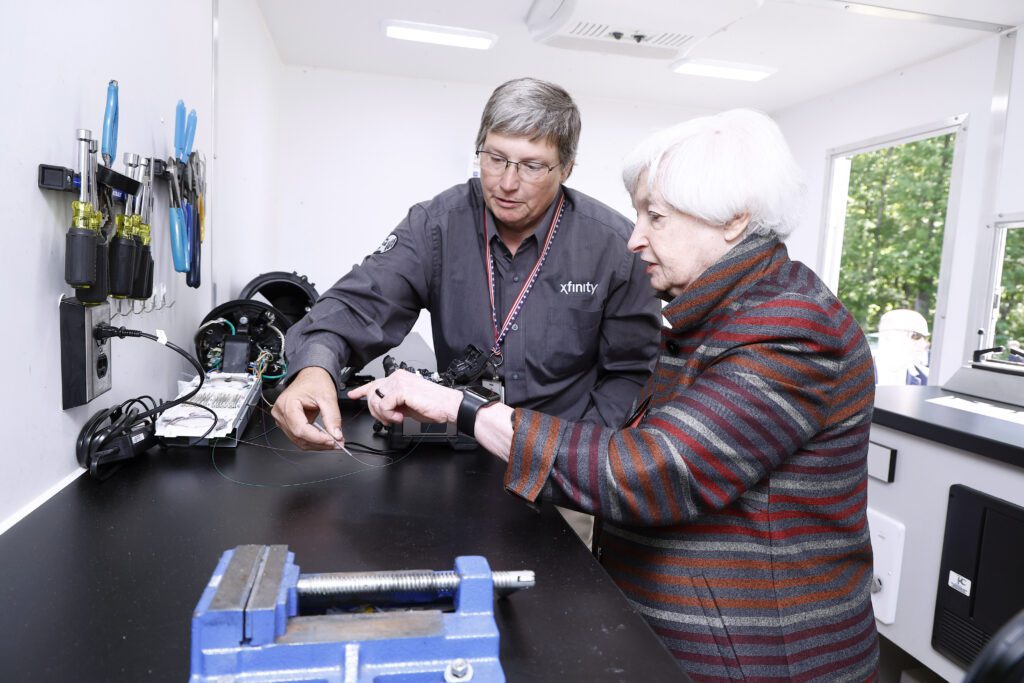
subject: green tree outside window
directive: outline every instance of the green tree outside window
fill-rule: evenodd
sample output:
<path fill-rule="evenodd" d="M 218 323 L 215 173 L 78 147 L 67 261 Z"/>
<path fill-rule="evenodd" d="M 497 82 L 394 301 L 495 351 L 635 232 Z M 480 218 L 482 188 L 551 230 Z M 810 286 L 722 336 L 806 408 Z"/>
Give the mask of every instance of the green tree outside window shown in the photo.
<path fill-rule="evenodd" d="M 949 187 L 955 141 L 953 133 L 860 154 L 852 157 L 838 289 L 839 297 L 867 333 L 878 329 L 879 318 L 888 310 L 904 308 L 919 311 L 929 322 L 934 319 Z"/>

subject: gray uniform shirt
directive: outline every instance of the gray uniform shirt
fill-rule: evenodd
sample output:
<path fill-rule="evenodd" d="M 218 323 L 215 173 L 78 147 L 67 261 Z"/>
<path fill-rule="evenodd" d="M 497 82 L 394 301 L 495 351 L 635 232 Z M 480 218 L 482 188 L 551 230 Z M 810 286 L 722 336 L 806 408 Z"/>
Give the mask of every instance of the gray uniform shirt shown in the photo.
<path fill-rule="evenodd" d="M 430 311 L 437 366 L 441 371 L 471 343 L 486 352 L 494 343 L 484 239 L 490 240 L 495 280 L 495 300 L 499 327 L 529 276 L 546 239 L 557 198 L 538 228 L 512 256 L 496 234 L 493 217 L 488 215 L 485 239 L 483 194 L 478 179 L 472 179 L 414 207 L 378 249 L 322 295 L 310 312 L 287 332 L 286 356 L 290 376 L 309 366 L 323 367 L 336 379 L 344 365 L 359 366 L 397 346 L 411 330 L 422 308 Z M 546 412 L 567 419 L 619 425 L 651 371 L 660 333 L 660 307 L 639 259 L 625 247 L 632 225 L 626 218 L 586 195 L 564 187 L 566 205 L 546 260 L 502 346 L 504 362 L 498 371 L 504 383 L 506 403 Z"/>

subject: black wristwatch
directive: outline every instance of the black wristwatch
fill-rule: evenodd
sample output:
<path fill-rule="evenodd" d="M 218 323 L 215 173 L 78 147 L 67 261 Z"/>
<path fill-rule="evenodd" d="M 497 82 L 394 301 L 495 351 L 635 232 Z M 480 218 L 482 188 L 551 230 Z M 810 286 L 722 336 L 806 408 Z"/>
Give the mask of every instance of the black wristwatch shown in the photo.
<path fill-rule="evenodd" d="M 469 386 L 463 388 L 463 399 L 458 410 L 456 423 L 458 432 L 474 438 L 476 417 L 479 410 L 500 400 L 500 396 L 492 390 L 479 386 Z"/>

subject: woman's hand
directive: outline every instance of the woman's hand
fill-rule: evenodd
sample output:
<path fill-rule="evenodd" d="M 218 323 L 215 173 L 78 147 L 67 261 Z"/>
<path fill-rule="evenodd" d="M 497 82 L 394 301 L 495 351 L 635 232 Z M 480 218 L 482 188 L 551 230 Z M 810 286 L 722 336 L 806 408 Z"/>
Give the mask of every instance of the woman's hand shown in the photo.
<path fill-rule="evenodd" d="M 434 383 L 416 374 L 403 370 L 397 370 L 389 376 L 354 389 L 347 394 L 352 399 L 366 398 L 370 412 L 379 421 L 386 424 L 401 422 L 406 416 L 424 423 L 455 423 L 463 396 L 462 392 Z"/>
<path fill-rule="evenodd" d="M 386 424 L 401 422 L 406 416 L 424 423 L 453 423 L 457 421 L 458 411 L 463 399 L 463 392 L 434 383 L 416 374 L 401 370 L 397 370 L 389 376 L 350 391 L 348 396 L 353 399 L 366 398 L 370 412 L 379 421 Z M 505 461 L 509 459 L 512 437 L 511 421 L 512 409 L 504 404 L 496 403 L 483 408 L 478 412 L 475 430 L 475 438 L 482 447 Z"/>

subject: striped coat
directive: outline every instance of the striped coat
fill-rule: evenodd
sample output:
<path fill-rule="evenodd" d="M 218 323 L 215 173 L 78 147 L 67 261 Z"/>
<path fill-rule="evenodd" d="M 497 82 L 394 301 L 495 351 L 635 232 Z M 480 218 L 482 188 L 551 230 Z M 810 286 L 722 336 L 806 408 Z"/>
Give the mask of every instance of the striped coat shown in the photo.
<path fill-rule="evenodd" d="M 695 681 L 860 681 L 877 679 L 878 644 L 869 592 L 872 561 L 866 514 L 866 454 L 874 391 L 871 351 L 856 322 L 811 270 L 790 258 L 777 238 L 750 235 L 705 272 L 663 311 L 667 320 L 655 373 L 644 393 L 650 404 L 638 426 L 616 430 L 593 424 L 572 423 L 521 408 L 513 414 L 515 430 L 505 482 L 507 490 L 532 501 L 542 497 L 596 514 L 602 523 L 601 563 Z"/>

